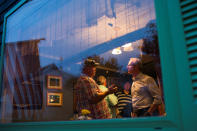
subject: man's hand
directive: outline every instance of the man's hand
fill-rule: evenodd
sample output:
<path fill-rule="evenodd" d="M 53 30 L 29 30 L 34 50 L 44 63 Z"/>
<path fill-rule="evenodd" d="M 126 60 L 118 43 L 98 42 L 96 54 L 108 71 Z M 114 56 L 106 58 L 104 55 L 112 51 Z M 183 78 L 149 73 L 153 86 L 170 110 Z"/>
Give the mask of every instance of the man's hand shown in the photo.
<path fill-rule="evenodd" d="M 132 118 L 137 117 L 137 114 L 133 112 L 132 113 Z"/>
<path fill-rule="evenodd" d="M 118 86 L 117 88 L 113 83 L 108 89 L 108 93 L 111 94 L 112 94 L 118 90 Z"/>
<path fill-rule="evenodd" d="M 152 116 L 152 113 L 148 112 L 146 112 L 145 111 L 144 116 Z"/>
<path fill-rule="evenodd" d="M 91 98 L 89 101 L 94 104 L 99 102 L 104 99 L 107 95 L 112 94 L 117 91 L 117 89 L 119 88 L 115 87 L 115 85 L 113 85 L 109 87 L 108 90 L 109 91 L 102 92 L 98 89 L 96 89 L 97 95 L 96 94 L 93 98 L 92 96 L 92 100 Z"/>

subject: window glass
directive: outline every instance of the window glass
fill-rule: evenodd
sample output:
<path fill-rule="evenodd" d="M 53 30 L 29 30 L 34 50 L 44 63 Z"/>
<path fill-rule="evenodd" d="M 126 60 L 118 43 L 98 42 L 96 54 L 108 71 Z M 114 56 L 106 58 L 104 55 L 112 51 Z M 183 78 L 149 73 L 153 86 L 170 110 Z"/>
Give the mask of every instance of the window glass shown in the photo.
<path fill-rule="evenodd" d="M 41 0 L 31 0 L 26 3 L 11 15 L 7 19 L 5 43 L 3 74 L 1 101 L 1 113 L 0 117 L 2 123 L 36 121 L 58 121 L 99 119 L 126 118 L 154 116 L 161 116 L 165 115 L 160 61 L 158 45 L 157 31 L 154 4 L 154 0 Z"/>

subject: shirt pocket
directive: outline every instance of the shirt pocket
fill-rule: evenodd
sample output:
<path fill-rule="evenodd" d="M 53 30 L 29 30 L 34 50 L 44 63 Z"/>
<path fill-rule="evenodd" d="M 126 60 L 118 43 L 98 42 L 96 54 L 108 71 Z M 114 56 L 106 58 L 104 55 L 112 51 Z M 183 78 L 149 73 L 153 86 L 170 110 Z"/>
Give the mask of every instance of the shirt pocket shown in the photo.
<path fill-rule="evenodd" d="M 143 84 L 145 83 L 140 82 L 136 82 L 135 85 L 135 87 L 134 92 L 138 95 L 144 95 L 148 90 L 147 85 Z"/>

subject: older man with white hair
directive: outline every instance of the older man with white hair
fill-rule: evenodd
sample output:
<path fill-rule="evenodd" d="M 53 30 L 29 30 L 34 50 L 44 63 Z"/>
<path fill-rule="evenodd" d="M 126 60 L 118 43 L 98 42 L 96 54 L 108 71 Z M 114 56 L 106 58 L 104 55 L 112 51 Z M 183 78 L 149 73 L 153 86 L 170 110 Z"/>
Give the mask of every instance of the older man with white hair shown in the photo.
<path fill-rule="evenodd" d="M 161 94 L 160 90 L 157 85 L 154 79 L 151 77 L 142 73 L 141 71 L 142 65 L 141 60 L 138 58 L 130 58 L 130 62 L 129 60 L 127 67 L 128 69 L 128 73 L 132 75 L 132 79 L 133 81 L 131 89 L 132 100 L 132 104 L 133 110 L 132 117 L 152 116 L 158 115 L 157 110 L 156 110 L 159 104 L 160 105 L 162 103 Z"/>

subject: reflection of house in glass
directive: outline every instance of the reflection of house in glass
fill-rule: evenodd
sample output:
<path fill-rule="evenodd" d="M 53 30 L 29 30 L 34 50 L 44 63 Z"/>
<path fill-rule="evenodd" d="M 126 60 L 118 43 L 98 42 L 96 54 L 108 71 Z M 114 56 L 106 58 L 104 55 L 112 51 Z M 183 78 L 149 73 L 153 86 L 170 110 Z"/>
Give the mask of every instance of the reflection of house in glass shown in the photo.
<path fill-rule="evenodd" d="M 50 81 L 50 85 L 53 86 L 59 86 L 60 84 L 59 85 L 60 81 L 59 79 L 51 78 Z"/>
<path fill-rule="evenodd" d="M 66 94 L 65 101 L 67 101 L 67 105 L 70 105 L 70 110 L 67 106 L 62 106 L 62 109 L 58 109 L 67 113 L 61 117 L 56 120 L 64 120 L 70 118 L 69 114 L 72 114 L 72 88 L 73 84 L 72 82 L 73 76 L 67 73 L 66 73 L 53 64 L 48 65 L 44 67 L 40 67 L 39 53 L 38 46 L 39 42 L 43 39 L 36 40 L 32 40 L 22 41 L 14 43 L 8 43 L 6 44 L 4 61 L 7 61 L 4 65 L 3 80 L 3 101 L 7 101 L 2 105 L 3 118 L 6 121 L 27 121 L 31 120 L 32 121 L 39 120 L 55 119 L 53 113 L 48 114 L 48 117 L 44 116 L 51 111 L 53 112 L 54 108 L 52 109 L 46 107 L 46 102 L 47 82 L 46 75 L 55 75 L 63 77 L 63 89 L 60 91 Z M 70 80 L 70 83 L 66 82 Z M 55 103 L 56 99 L 53 99 Z M 53 91 L 55 90 L 50 90 Z M 58 96 L 57 99 L 58 101 Z"/>

